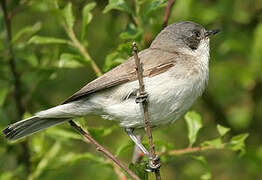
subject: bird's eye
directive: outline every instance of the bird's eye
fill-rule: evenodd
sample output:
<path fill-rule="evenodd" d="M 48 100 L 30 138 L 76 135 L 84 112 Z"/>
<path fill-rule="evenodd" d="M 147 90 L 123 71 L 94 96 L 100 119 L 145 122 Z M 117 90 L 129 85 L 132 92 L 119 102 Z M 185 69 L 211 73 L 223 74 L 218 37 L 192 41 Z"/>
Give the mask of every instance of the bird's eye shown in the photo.
<path fill-rule="evenodd" d="M 198 38 L 200 38 L 201 33 L 198 31 L 193 31 L 193 34 Z"/>

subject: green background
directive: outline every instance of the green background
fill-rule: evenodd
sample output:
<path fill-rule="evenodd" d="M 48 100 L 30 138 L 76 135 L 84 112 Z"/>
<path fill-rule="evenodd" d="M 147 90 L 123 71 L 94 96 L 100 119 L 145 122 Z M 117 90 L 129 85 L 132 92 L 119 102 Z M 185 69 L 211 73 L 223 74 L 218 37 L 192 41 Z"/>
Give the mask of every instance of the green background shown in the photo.
<path fill-rule="evenodd" d="M 213 139 L 219 136 L 215 125 L 220 124 L 231 128 L 230 132 L 224 137 L 227 142 L 232 136 L 242 133 L 249 133 L 246 145 L 246 154 L 240 157 L 237 153 L 227 149 L 213 150 L 177 156 L 163 156 L 161 172 L 163 179 L 210 179 L 206 173 L 211 171 L 212 179 L 222 180 L 237 179 L 262 179 L 262 50 L 262 0 L 204 0 L 200 1 L 192 0 L 175 0 L 168 23 L 188 20 L 196 22 L 207 28 L 221 28 L 221 33 L 211 39 L 210 77 L 208 86 L 203 96 L 199 98 L 192 108 L 200 114 L 203 120 L 203 127 L 200 131 L 195 146 L 199 146 L 203 141 Z M 46 43 L 34 41 L 30 38 L 35 35 L 69 40 L 63 25 L 64 21 L 62 13 L 58 8 L 64 8 L 70 1 L 62 0 L 58 1 L 48 0 L 15 0 L 7 2 L 7 11 L 13 13 L 11 24 L 13 38 L 25 28 L 29 27 L 12 45 L 15 61 L 21 82 L 22 104 L 25 110 L 24 117 L 28 117 L 39 111 L 56 105 L 60 103 L 87 83 L 95 79 L 96 75 L 88 63 L 81 55 L 77 49 L 62 43 Z M 131 55 L 131 42 L 136 41 L 140 50 L 146 48 L 161 29 L 164 12 L 165 1 L 141 0 L 124 2 L 120 0 L 111 0 L 109 6 L 106 0 L 93 1 L 73 0 L 72 5 L 75 18 L 74 31 L 92 58 L 102 70 L 106 71 L 122 62 Z M 27 179 L 29 175 L 33 179 L 74 179 L 78 180 L 87 179 L 117 179 L 111 164 L 105 161 L 102 155 L 98 153 L 92 144 L 86 144 L 67 123 L 36 134 L 18 142 L 10 143 L 1 134 L 0 139 L 0 180 Z M 0 130 L 9 124 L 20 120 L 15 104 L 16 100 L 14 95 L 15 83 L 8 61 L 10 55 L 7 50 L 8 45 L 3 15 L 1 10 L 0 17 Z M 121 128 L 113 121 L 104 120 L 97 116 L 88 116 L 80 120 L 81 124 L 89 129 L 93 136 L 113 153 L 120 152 L 119 156 L 126 164 L 130 163 L 132 155 L 132 143 Z M 158 152 L 164 149 L 182 149 L 188 146 L 186 122 L 182 118 L 178 122 L 154 130 L 153 133 Z M 96 6 L 91 12 L 93 17 L 83 34 L 82 19 L 82 7 L 91 2 L 96 2 Z M 199 154 L 205 157 L 208 165 L 191 157 Z M 113 6 L 115 2 L 119 2 L 121 6 Z M 155 179 L 151 174 L 149 179 Z M 130 13 L 128 7 L 133 11 Z"/>

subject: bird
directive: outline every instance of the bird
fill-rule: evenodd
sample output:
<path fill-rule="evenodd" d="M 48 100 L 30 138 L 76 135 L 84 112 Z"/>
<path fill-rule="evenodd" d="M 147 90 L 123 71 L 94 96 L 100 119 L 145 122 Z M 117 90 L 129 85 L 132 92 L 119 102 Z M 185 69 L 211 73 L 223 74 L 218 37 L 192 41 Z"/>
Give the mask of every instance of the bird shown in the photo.
<path fill-rule="evenodd" d="M 199 24 L 189 21 L 183 21 L 174 23 L 166 27 L 157 35 L 148 48 L 141 51 L 138 54 L 143 67 L 143 78 L 146 92 L 147 92 L 149 119 L 151 127 L 157 127 L 174 122 L 187 112 L 198 97 L 202 95 L 207 84 L 209 75 L 209 60 L 210 56 L 209 49 L 209 42 L 212 35 L 217 34 L 220 30 L 207 30 Z M 100 115 L 106 119 L 118 121 L 120 127 L 124 128 L 130 137 L 145 154 L 149 155 L 148 151 L 135 137 L 133 130 L 145 127 L 141 103 L 136 103 L 136 99 L 139 91 L 139 84 L 137 78 L 134 56 L 131 56 L 128 60 L 89 83 L 67 99 L 61 104 L 52 108 L 38 112 L 34 116 L 17 122 L 6 127 L 2 132 L 8 140 L 17 140 L 52 126 L 67 122 L 75 118 L 93 114 Z"/>

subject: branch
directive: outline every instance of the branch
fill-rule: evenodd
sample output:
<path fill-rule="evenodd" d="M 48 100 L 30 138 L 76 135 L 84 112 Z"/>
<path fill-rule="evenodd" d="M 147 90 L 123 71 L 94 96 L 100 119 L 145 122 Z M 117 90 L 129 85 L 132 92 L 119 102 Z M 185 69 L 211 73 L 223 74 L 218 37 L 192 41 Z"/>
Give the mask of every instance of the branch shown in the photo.
<path fill-rule="evenodd" d="M 156 157 L 155 151 L 152 134 L 150 126 L 148 108 L 148 100 L 146 99 L 143 100 L 141 99 L 142 100 L 141 102 L 143 107 L 144 113 L 145 128 L 146 130 L 149 142 L 150 150 L 150 155 L 153 159 L 154 162 L 153 162 L 156 166 L 157 162 L 155 160 L 157 156 Z M 143 79 L 143 69 L 138 56 L 138 50 L 135 42 L 133 42 L 133 53 L 136 65 L 136 70 L 139 83 L 139 93 L 138 98 L 146 98 L 147 97 L 147 93 L 146 93 L 144 84 Z M 155 171 L 155 175 L 157 180 L 161 180 L 160 172 L 159 169 L 156 169 Z"/>
<path fill-rule="evenodd" d="M 169 17 L 171 9 L 174 3 L 174 0 L 169 0 L 166 6 L 163 20 L 162 29 L 164 29 L 167 25 L 167 24 Z"/>
<path fill-rule="evenodd" d="M 212 146 L 198 147 L 191 147 L 183 149 L 176 150 L 172 150 L 167 152 L 161 153 L 159 154 L 165 154 L 173 156 L 175 156 L 187 154 L 198 152 L 202 152 L 207 150 L 218 149 L 223 149 L 225 146 L 225 144 L 222 144 L 221 147 L 217 148 L 219 147 Z"/>
<path fill-rule="evenodd" d="M 21 82 L 20 75 L 17 70 L 15 59 L 11 43 L 12 37 L 11 20 L 8 15 L 6 4 L 6 0 L 1 0 L 1 7 L 3 12 L 4 22 L 6 29 L 6 30 L 8 45 L 7 51 L 8 55 L 8 61 L 10 70 L 14 79 L 14 90 L 15 102 L 18 115 L 18 119 L 22 119 L 25 111 L 25 109 L 22 102 L 21 86 Z M 28 147 L 27 141 L 25 141 L 21 143 L 21 144 L 23 151 L 20 157 L 19 156 L 19 161 L 21 161 L 25 163 L 26 168 L 28 175 L 30 172 L 30 153 Z"/>
<path fill-rule="evenodd" d="M 95 62 L 91 57 L 88 52 L 87 52 L 85 48 L 79 41 L 76 37 L 74 31 L 69 28 L 65 26 L 64 26 L 66 31 L 68 35 L 72 41 L 73 42 L 73 46 L 78 49 L 84 58 L 85 58 L 88 63 L 89 61 L 92 68 L 96 74 L 97 76 L 101 76 L 102 74 L 101 70 L 99 68 Z"/>
<path fill-rule="evenodd" d="M 19 2 L 19 6 L 15 8 L 11 11 L 9 12 L 8 19 L 12 19 L 17 13 L 23 11 L 24 10 L 32 4 L 32 1 L 28 0 L 29 1 L 21 1 Z"/>
<path fill-rule="evenodd" d="M 118 176 L 119 180 L 128 180 L 128 179 L 123 172 L 122 173 L 119 166 L 116 166 L 118 165 L 112 162 L 113 168 L 117 176 Z"/>
<path fill-rule="evenodd" d="M 8 43 L 8 55 L 9 61 L 8 59 L 10 69 L 14 79 L 14 93 L 16 102 L 16 106 L 18 111 L 19 118 L 22 119 L 22 117 L 25 111 L 22 103 L 21 88 L 20 77 L 18 72 L 17 71 L 15 60 L 11 43 L 12 38 L 11 23 L 9 17 L 8 19 L 8 15 L 6 7 L 6 1 L 4 0 L 1 1 L 1 6 L 3 11 L 4 17 L 4 21 L 6 28 L 7 37 Z"/>
<path fill-rule="evenodd" d="M 99 151 L 109 158 L 113 161 L 135 180 L 140 180 L 140 178 L 135 174 L 124 164 L 115 156 L 106 149 L 101 145 L 94 139 L 90 136 L 88 132 L 86 132 L 79 126 L 74 122 L 73 121 L 69 121 L 70 125 L 87 139 L 95 145 L 98 151 Z"/>

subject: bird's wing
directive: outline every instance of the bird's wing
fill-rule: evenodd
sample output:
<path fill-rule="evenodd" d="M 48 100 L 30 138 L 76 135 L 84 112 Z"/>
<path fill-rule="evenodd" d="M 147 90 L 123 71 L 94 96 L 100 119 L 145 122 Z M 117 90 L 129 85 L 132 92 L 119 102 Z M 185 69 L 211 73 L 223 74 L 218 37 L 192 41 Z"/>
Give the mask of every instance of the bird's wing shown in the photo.
<path fill-rule="evenodd" d="M 95 92 L 108 88 L 127 82 L 137 80 L 136 67 L 134 57 L 130 57 L 127 61 L 116 67 L 103 75 L 89 83 L 70 97 L 65 101 L 64 100 L 63 104 L 71 102 Z M 165 52 L 158 49 L 150 49 L 150 48 L 140 52 L 138 55 L 142 64 L 143 64 L 143 68 L 144 72 L 143 73 L 144 77 L 154 76 L 163 72 L 167 71 L 170 67 L 174 66 L 177 58 L 178 54 L 174 52 Z"/>

